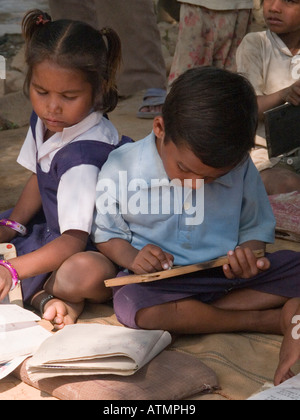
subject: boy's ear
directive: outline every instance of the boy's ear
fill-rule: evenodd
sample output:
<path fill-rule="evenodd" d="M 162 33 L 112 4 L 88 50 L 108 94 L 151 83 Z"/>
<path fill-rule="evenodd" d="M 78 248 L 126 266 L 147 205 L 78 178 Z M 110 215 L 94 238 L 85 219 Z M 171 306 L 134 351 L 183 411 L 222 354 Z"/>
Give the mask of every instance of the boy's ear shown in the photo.
<path fill-rule="evenodd" d="M 157 117 L 155 117 L 153 124 L 153 131 L 156 137 L 161 140 L 164 140 L 165 136 L 165 128 L 164 121 L 161 115 Z"/>

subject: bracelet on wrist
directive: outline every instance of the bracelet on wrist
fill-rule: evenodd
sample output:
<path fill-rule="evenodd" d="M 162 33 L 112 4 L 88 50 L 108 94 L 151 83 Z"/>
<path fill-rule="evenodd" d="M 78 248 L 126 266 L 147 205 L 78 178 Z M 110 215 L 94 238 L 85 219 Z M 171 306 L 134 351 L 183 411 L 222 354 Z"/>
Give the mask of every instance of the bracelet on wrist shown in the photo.
<path fill-rule="evenodd" d="M 0 222 L 0 226 L 5 226 L 10 228 L 14 230 L 20 234 L 21 236 L 25 236 L 27 233 L 27 228 L 23 225 L 19 223 L 9 219 L 1 219 Z"/>
<path fill-rule="evenodd" d="M 50 301 L 56 298 L 52 295 L 48 294 L 43 298 L 42 299 L 39 306 L 41 316 L 43 319 L 44 309 L 46 304 Z"/>
<path fill-rule="evenodd" d="M 19 283 L 19 278 L 18 274 L 16 270 L 12 265 L 11 263 L 6 260 L 0 260 L 0 266 L 2 266 L 6 268 L 10 273 L 12 277 L 12 285 L 10 291 L 14 290 L 15 288 Z"/>

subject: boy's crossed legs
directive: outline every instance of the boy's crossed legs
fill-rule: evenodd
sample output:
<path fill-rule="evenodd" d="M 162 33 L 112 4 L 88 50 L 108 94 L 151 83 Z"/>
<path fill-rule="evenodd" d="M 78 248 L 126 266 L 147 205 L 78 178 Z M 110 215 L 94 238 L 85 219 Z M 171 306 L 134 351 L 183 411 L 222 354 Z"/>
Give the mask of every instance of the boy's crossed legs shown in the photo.
<path fill-rule="evenodd" d="M 149 329 L 165 329 L 176 334 L 198 334 L 237 332 L 241 331 L 285 335 L 281 349 L 279 363 L 275 375 L 274 384 L 278 385 L 293 376 L 291 368 L 300 358 L 300 338 L 293 337 L 294 324 L 293 319 L 296 315 L 300 316 L 300 298 L 289 299 L 248 289 L 233 292 L 210 305 L 191 299 L 187 299 L 142 309 L 136 314 L 136 323 L 140 328 Z"/>

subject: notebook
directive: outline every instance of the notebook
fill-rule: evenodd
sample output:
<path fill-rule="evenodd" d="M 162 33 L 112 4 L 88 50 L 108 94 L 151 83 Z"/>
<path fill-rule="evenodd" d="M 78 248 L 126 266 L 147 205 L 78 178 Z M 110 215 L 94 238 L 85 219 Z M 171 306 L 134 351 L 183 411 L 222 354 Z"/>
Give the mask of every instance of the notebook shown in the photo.
<path fill-rule="evenodd" d="M 300 147 L 300 105 L 299 108 L 288 103 L 265 112 L 264 114 L 265 120 L 266 136 L 269 158 L 277 157 L 279 156 L 288 154 Z"/>

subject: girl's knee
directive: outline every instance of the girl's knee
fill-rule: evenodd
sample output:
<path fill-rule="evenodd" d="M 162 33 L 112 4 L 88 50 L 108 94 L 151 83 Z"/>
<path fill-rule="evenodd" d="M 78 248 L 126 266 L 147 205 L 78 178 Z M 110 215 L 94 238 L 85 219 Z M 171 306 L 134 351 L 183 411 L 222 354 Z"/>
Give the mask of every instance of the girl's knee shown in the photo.
<path fill-rule="evenodd" d="M 116 276 L 116 272 L 113 264 L 100 254 L 87 252 L 83 252 L 74 255 L 67 259 L 56 272 L 54 284 L 54 293 L 56 289 L 62 290 L 71 295 L 75 295 L 87 299 L 92 300 L 103 301 L 111 298 L 111 289 L 105 287 L 104 282 L 105 279 Z"/>

